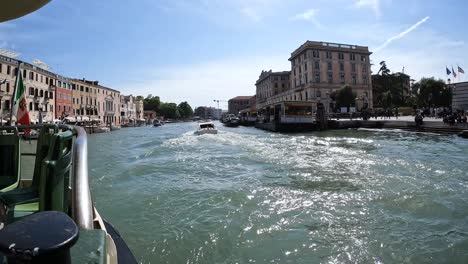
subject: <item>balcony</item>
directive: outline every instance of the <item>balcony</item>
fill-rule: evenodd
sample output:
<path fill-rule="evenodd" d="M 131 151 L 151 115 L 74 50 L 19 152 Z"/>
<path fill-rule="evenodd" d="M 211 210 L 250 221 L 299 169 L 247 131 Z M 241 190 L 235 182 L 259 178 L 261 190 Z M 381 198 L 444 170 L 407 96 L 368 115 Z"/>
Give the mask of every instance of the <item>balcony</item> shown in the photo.
<path fill-rule="evenodd" d="M 105 116 L 114 116 L 115 114 L 115 112 L 113 111 L 107 111 L 106 109 L 105 114 Z"/>
<path fill-rule="evenodd" d="M 54 91 L 56 90 L 56 86 L 54 85 L 49 85 L 49 90 L 53 92 Z"/>

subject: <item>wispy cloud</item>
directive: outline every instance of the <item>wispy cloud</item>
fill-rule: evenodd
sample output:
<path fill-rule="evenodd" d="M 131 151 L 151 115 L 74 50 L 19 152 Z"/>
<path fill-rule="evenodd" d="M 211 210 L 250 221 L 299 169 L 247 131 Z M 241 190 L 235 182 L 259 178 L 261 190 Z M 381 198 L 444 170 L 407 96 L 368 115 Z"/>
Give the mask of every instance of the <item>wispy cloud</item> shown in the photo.
<path fill-rule="evenodd" d="M 305 12 L 297 14 L 294 16 L 290 18 L 293 20 L 304 20 L 309 21 L 315 18 L 316 14 L 317 14 L 317 10 L 315 9 L 309 9 L 305 11 Z"/>
<path fill-rule="evenodd" d="M 389 45 L 391 43 L 396 40 L 403 38 L 403 37 L 419 27 L 421 25 L 431 18 L 428 16 L 426 16 L 426 17 L 416 23 L 404 31 L 388 39 L 381 45 L 374 50 L 374 52 L 377 52 L 383 49 Z"/>
<path fill-rule="evenodd" d="M 262 17 L 253 9 L 249 7 L 246 7 L 241 10 L 241 13 L 246 16 L 252 20 L 256 22 L 258 22 L 262 20 Z"/>
<path fill-rule="evenodd" d="M 290 20 L 295 20 L 295 21 L 299 20 L 308 21 L 312 22 L 317 28 L 321 29 L 325 28 L 321 25 L 317 19 L 318 10 L 316 9 L 309 9 L 305 11 L 305 12 L 297 14 L 291 17 Z"/>
<path fill-rule="evenodd" d="M 355 2 L 355 6 L 359 8 L 371 8 L 377 18 L 381 16 L 380 4 L 380 0 L 357 0 L 359 1 Z"/>

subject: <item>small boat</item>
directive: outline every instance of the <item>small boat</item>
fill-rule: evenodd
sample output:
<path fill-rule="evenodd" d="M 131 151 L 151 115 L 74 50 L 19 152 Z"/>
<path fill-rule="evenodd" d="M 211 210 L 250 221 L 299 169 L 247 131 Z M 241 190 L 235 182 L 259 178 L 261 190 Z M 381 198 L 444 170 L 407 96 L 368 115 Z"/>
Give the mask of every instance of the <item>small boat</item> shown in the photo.
<path fill-rule="evenodd" d="M 213 122 L 202 122 L 204 123 L 199 123 L 198 126 L 199 126 L 197 131 L 195 131 L 196 136 L 197 135 L 210 134 L 217 134 L 218 132 L 218 131 L 215 126 Z"/>
<path fill-rule="evenodd" d="M 156 127 L 162 126 L 164 123 L 158 120 L 156 120 L 153 122 L 153 126 Z"/>
<path fill-rule="evenodd" d="M 15 126 L 3 126 L 0 135 L 0 258 L 0 263 L 137 263 L 136 259 L 121 236 L 114 227 L 105 221 L 94 206 L 89 185 L 87 147 L 87 136 L 84 127 L 51 124 Z M 28 150 L 22 151 L 21 136 L 23 131 L 39 130 L 38 139 L 31 142 L 36 149 L 35 154 Z M 35 157 L 35 161 L 22 164 L 22 160 L 25 155 Z"/>

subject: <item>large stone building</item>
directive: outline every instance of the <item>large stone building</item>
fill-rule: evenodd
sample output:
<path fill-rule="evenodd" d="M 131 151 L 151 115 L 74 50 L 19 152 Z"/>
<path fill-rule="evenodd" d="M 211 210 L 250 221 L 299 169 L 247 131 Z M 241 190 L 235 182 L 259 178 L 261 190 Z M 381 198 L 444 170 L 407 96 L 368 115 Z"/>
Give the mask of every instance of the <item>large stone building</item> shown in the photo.
<path fill-rule="evenodd" d="M 32 123 L 38 123 L 41 119 L 45 122 L 53 122 L 55 118 L 55 102 L 54 97 L 56 85 L 56 75 L 50 72 L 31 64 L 22 62 L 21 67 L 21 73 L 23 78 L 23 82 L 26 89 L 26 95 L 27 107 Z M 11 111 L 11 107 L 15 84 L 18 71 L 19 61 L 5 56 L 0 56 L 0 81 L 6 80 L 6 83 L 0 86 L 3 95 L 0 103 L 2 108 L 0 115 L 5 119 L 9 119 Z M 13 115 L 13 120 L 15 120 L 15 115 Z"/>
<path fill-rule="evenodd" d="M 329 95 L 346 85 L 350 86 L 360 100 L 362 105 L 367 104 L 372 108 L 372 92 L 370 54 L 368 47 L 352 45 L 310 41 L 307 41 L 293 52 L 289 60 L 291 63 L 291 87 L 292 91 L 284 98 L 287 100 L 297 100 L 302 101 L 310 100 L 324 103 L 327 107 L 330 100 Z"/>
<path fill-rule="evenodd" d="M 452 105 L 452 109 L 457 110 L 468 110 L 468 82 L 463 82 L 459 83 L 455 83 L 451 85 L 452 90 L 453 94 Z"/>
<path fill-rule="evenodd" d="M 282 98 L 279 95 L 287 94 L 291 87 L 290 80 L 291 71 L 274 72 L 271 70 L 269 71 L 262 71 L 256 83 L 256 108 L 260 109 L 277 101 Z"/>
<path fill-rule="evenodd" d="M 228 101 L 228 113 L 237 115 L 240 111 L 249 107 L 249 101 L 252 96 L 238 96 L 234 98 L 233 98 Z"/>
<path fill-rule="evenodd" d="M 367 47 L 352 45 L 307 41 L 291 53 L 289 60 L 291 63 L 291 71 L 275 72 L 271 71 L 262 71 L 256 83 L 257 99 L 257 110 L 264 110 L 273 105 L 288 102 L 306 102 L 314 104 L 319 103 L 323 103 L 325 107 L 326 111 L 331 111 L 330 106 L 332 105 L 331 94 L 339 90 L 346 85 L 349 85 L 356 94 L 358 98 L 357 103 L 359 109 L 366 105 L 372 108 L 372 84 L 370 76 L 371 72 L 370 57 L 371 53 Z"/>

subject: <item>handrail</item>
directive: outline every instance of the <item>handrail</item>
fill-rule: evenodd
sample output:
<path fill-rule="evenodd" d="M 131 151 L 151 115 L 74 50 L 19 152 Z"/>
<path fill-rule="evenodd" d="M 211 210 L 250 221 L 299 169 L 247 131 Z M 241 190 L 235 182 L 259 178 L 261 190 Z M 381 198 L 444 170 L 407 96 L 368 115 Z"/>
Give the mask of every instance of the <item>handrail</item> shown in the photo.
<path fill-rule="evenodd" d="M 72 130 L 76 136 L 72 154 L 73 159 L 72 162 L 72 217 L 78 226 L 83 229 L 93 229 L 93 220 L 94 216 L 93 211 L 93 206 L 89 184 L 88 169 L 88 156 L 87 136 L 85 131 L 82 127 L 66 125 L 58 125 L 59 128 L 63 129 Z M 22 125 L 20 126 L 5 126 L 0 128 L 2 130 L 6 130 L 18 128 L 21 129 L 40 129 L 43 125 Z"/>

